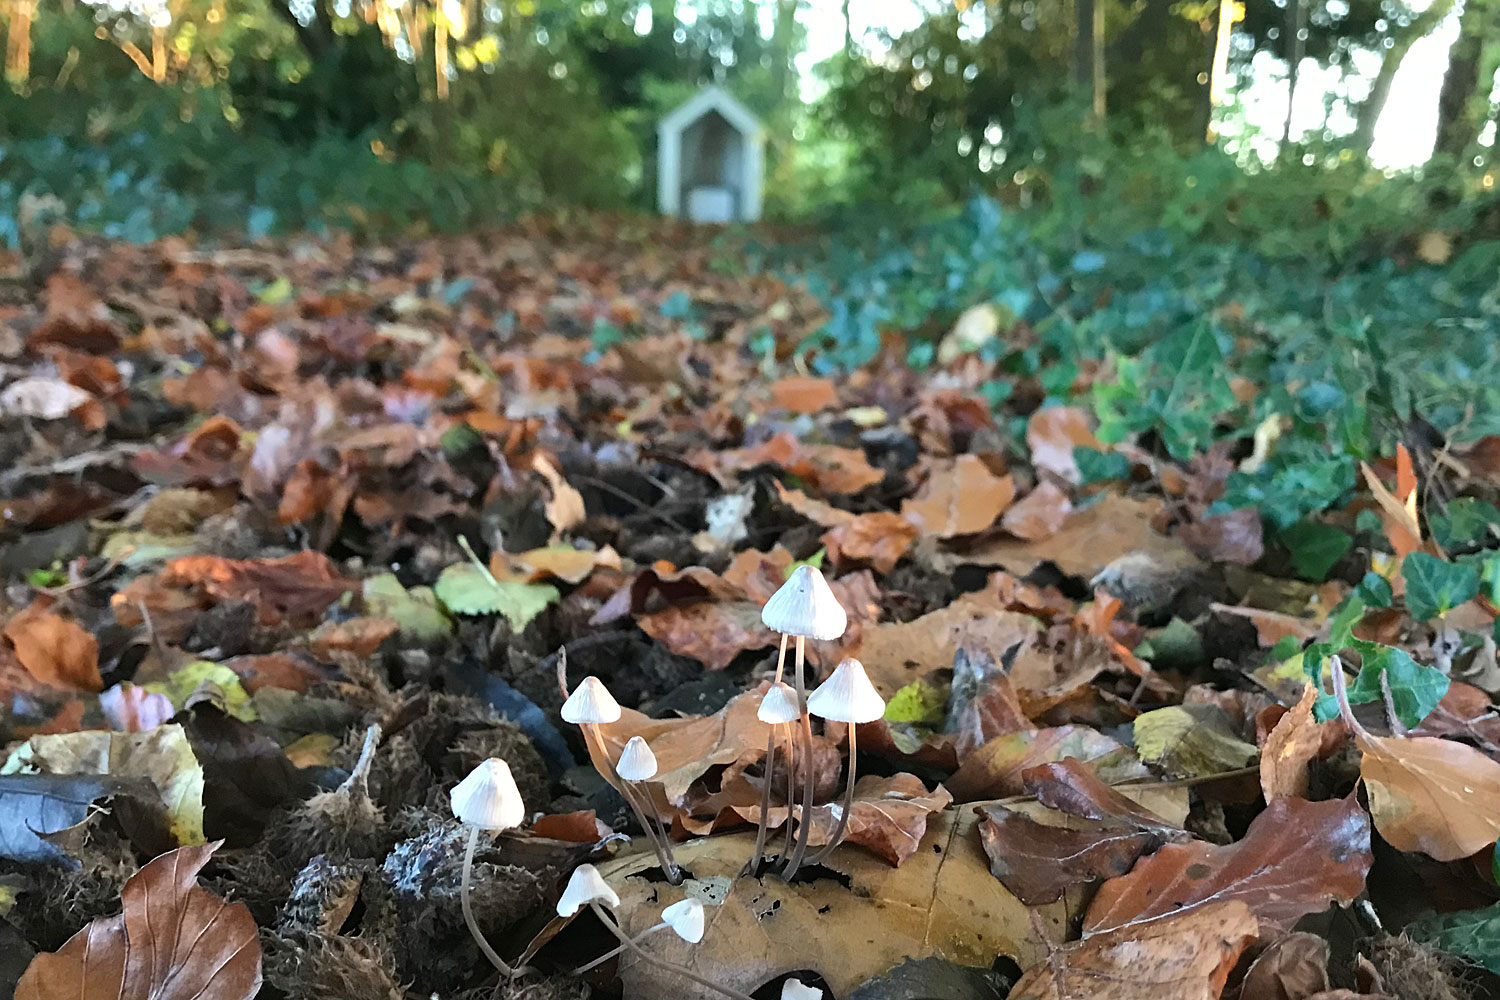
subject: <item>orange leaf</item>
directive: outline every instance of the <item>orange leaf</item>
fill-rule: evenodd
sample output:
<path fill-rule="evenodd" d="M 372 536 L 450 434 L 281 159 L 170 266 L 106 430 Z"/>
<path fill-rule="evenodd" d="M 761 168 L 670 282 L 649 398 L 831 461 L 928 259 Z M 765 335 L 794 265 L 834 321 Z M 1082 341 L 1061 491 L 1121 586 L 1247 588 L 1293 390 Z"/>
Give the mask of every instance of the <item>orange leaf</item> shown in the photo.
<path fill-rule="evenodd" d="M 1381 835 L 1400 851 L 1422 851 L 1440 862 L 1461 859 L 1495 842 L 1500 835 L 1500 764 L 1473 748 L 1454 741 L 1430 737 L 1382 737 L 1356 731 L 1356 743 L 1362 752 L 1361 775 L 1368 791 L 1371 814 Z"/>
<path fill-rule="evenodd" d="M 261 624 L 277 624 L 285 619 L 307 623 L 319 617 L 328 606 L 358 585 L 355 581 L 342 577 L 327 557 L 318 552 L 306 551 L 278 559 L 233 560 L 211 555 L 195 555 L 173 560 L 154 578 L 140 577 L 113 597 L 111 602 L 117 617 L 124 625 L 137 614 L 131 600 L 141 592 L 152 593 L 158 588 L 168 591 L 190 589 L 218 601 L 245 600 L 258 607 Z"/>
<path fill-rule="evenodd" d="M 95 637 L 77 625 L 56 615 L 29 609 L 14 617 L 5 627 L 3 635 L 13 648 L 17 659 L 28 674 L 44 685 L 65 690 L 102 691 L 103 683 L 98 667 L 98 643 Z"/>
<path fill-rule="evenodd" d="M 1062 527 L 1072 509 L 1071 502 L 1062 489 L 1050 482 L 1043 482 L 1027 496 L 1006 511 L 1002 520 L 1003 527 L 1012 534 L 1027 541 L 1038 541 L 1056 534 Z"/>
<path fill-rule="evenodd" d="M 123 912 L 118 916 L 97 918 L 54 953 L 40 954 L 32 961 L 16 986 L 15 1000 L 251 1000 L 261 986 L 261 949 L 254 920 L 244 903 L 231 904 L 197 884 L 197 875 L 216 849 L 218 843 L 180 848 L 155 859 L 126 881 L 121 898 Z"/>
<path fill-rule="evenodd" d="M 1388 539 L 1395 554 L 1398 566 L 1408 553 L 1422 549 L 1421 529 L 1416 517 L 1413 492 L 1411 504 L 1400 500 L 1387 489 L 1368 464 L 1361 462 L 1360 468 L 1367 485 L 1380 507 L 1379 513 Z M 1398 575 L 1392 584 L 1399 588 L 1402 579 Z"/>
<path fill-rule="evenodd" d="M 778 408 L 798 413 L 812 414 L 835 405 L 837 401 L 837 393 L 832 380 L 805 376 L 794 376 L 781 379 L 771 384 L 769 388 L 774 404 Z"/>
<path fill-rule="evenodd" d="M 741 601 L 724 602 L 703 602 L 682 606 L 674 606 L 636 617 L 640 628 L 675 653 L 697 659 L 711 670 L 725 669 L 741 652 L 777 645 L 779 636 L 761 623 L 759 604 Z"/>
<path fill-rule="evenodd" d="M 1069 483 L 1079 483 L 1080 475 L 1073 453 L 1076 447 L 1104 450 L 1090 427 L 1087 414 L 1079 408 L 1054 406 L 1037 410 L 1028 421 L 1026 435 L 1033 466 L 1053 473 Z"/>
<path fill-rule="evenodd" d="M 858 515 L 846 524 L 832 528 L 822 536 L 821 541 L 826 546 L 835 566 L 841 570 L 849 563 L 868 564 L 880 573 L 889 573 L 906 552 L 917 536 L 918 528 L 905 518 L 892 512 L 883 511 Z"/>
<path fill-rule="evenodd" d="M 1306 798 L 1308 791 L 1308 765 L 1320 753 L 1324 728 L 1313 718 L 1313 707 L 1318 695 L 1317 687 L 1309 682 L 1297 705 L 1285 714 L 1275 725 L 1263 746 L 1259 765 L 1261 786 L 1267 803 L 1285 797 Z"/>
<path fill-rule="evenodd" d="M 950 466 L 935 470 L 916 497 L 903 502 L 901 514 L 927 535 L 943 538 L 977 533 L 986 529 L 1009 507 L 1015 496 L 1015 484 L 1010 476 L 996 476 L 977 455 L 967 454 L 956 457 Z"/>
<path fill-rule="evenodd" d="M 1258 923 L 1242 901 L 1233 900 L 1170 916 L 1134 924 L 1066 945 L 1029 970 L 1009 993 L 1011 1000 L 1161 1000 L 1217 1000 L 1242 951 L 1258 935 Z"/>

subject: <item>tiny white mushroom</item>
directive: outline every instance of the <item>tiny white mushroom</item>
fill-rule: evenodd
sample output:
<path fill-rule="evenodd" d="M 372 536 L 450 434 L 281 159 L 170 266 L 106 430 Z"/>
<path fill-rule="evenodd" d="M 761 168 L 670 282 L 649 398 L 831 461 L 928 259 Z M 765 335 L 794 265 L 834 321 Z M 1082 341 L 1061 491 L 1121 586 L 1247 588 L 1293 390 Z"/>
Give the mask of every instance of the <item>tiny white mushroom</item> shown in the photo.
<path fill-rule="evenodd" d="M 580 725 L 595 725 L 617 722 L 621 716 L 621 706 L 597 677 L 589 676 L 584 678 L 566 700 L 561 709 L 561 716 L 564 721 Z"/>
<path fill-rule="evenodd" d="M 847 614 L 821 573 L 810 565 L 802 564 L 797 567 L 762 608 L 762 622 L 775 631 L 801 638 L 832 640 L 841 637 L 847 626 Z"/>
<path fill-rule="evenodd" d="M 791 723 L 800 719 L 801 712 L 794 689 L 784 682 L 775 682 L 762 697 L 756 716 L 760 721 L 769 725 L 775 725 Z"/>
<path fill-rule="evenodd" d="M 702 939 L 705 928 L 705 909 L 698 899 L 688 897 L 664 908 L 661 915 L 662 919 L 680 938 L 689 943 L 698 943 Z"/>
<path fill-rule="evenodd" d="M 595 866 L 588 864 L 583 864 L 574 870 L 556 906 L 556 911 L 560 917 L 571 917 L 583 906 L 596 902 L 612 909 L 620 905 L 619 897 L 603 878 Z"/>
<path fill-rule="evenodd" d="M 642 737 L 634 736 L 626 744 L 622 751 L 616 767 L 617 772 L 624 781 L 635 782 L 648 780 L 656 776 L 658 767 L 655 755 Z"/>
<path fill-rule="evenodd" d="M 834 834 L 827 844 L 813 860 L 819 861 L 828 856 L 842 839 L 853 806 L 857 753 L 857 724 L 872 722 L 884 716 L 885 701 L 871 683 L 861 662 L 853 658 L 847 658 L 840 662 L 827 680 L 808 696 L 809 711 L 823 718 L 848 724 L 849 772 L 845 794 Z"/>
<path fill-rule="evenodd" d="M 503 760 L 491 757 L 483 761 L 453 788 L 450 794 L 451 807 L 455 817 L 461 822 L 485 830 L 503 830 L 517 827 L 525 821 L 526 812 L 523 800 L 508 764 Z"/>
<path fill-rule="evenodd" d="M 795 978 L 784 981 L 780 1000 L 822 1000 L 824 994 L 822 990 L 814 987 L 810 987 L 804 984 Z"/>

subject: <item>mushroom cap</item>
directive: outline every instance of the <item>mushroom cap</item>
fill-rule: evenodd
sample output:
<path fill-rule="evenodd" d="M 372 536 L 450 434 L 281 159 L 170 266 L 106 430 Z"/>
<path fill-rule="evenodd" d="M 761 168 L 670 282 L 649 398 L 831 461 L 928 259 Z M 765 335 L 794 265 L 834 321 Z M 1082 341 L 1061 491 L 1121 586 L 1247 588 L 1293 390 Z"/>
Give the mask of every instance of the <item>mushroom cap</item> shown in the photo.
<path fill-rule="evenodd" d="M 808 706 L 810 713 L 827 720 L 849 723 L 869 723 L 881 718 L 885 710 L 885 702 L 871 682 L 859 660 L 847 657 L 839 663 L 829 678 L 808 696 Z"/>
<path fill-rule="evenodd" d="M 564 721 L 575 724 L 599 724 L 617 722 L 621 716 L 621 707 L 602 682 L 595 675 L 584 678 L 566 700 L 561 709 L 561 716 Z"/>
<path fill-rule="evenodd" d="M 802 717 L 795 690 L 786 682 L 775 682 L 763 696 L 757 711 L 757 717 L 761 722 L 772 725 L 794 722 Z"/>
<path fill-rule="evenodd" d="M 784 583 L 762 607 L 762 621 L 770 629 L 789 635 L 831 641 L 842 636 L 847 626 L 847 615 L 821 573 L 809 565 L 803 564 L 797 567 Z"/>
<path fill-rule="evenodd" d="M 687 897 L 664 908 L 661 915 L 662 920 L 681 938 L 688 943 L 698 943 L 702 939 L 705 927 L 705 913 L 703 905 L 698 899 Z"/>
<path fill-rule="evenodd" d="M 483 761 L 450 791 L 450 801 L 453 813 L 460 822 L 488 830 L 500 830 L 514 828 L 524 822 L 526 815 L 524 802 L 508 765 L 504 760 L 492 757 Z"/>
<path fill-rule="evenodd" d="M 792 978 L 784 981 L 780 1000 L 823 1000 L 824 992 L 820 989 L 808 986 L 797 979 Z"/>
<path fill-rule="evenodd" d="M 615 768 L 621 779 L 632 782 L 643 781 L 655 777 L 658 771 L 658 765 L 655 755 L 644 739 L 639 736 L 634 736 L 625 744 Z"/>
<path fill-rule="evenodd" d="M 581 864 L 572 874 L 556 906 L 556 912 L 563 917 L 573 916 L 582 907 L 594 902 L 599 902 L 612 909 L 618 906 L 620 901 L 618 896 L 592 864 Z"/>

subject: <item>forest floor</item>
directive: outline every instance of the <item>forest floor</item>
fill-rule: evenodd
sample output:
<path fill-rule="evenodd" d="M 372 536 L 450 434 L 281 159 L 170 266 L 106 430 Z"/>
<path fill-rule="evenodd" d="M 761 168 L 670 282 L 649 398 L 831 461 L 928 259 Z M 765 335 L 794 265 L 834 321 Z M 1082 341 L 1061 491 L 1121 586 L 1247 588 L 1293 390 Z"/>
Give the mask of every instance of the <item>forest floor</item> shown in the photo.
<path fill-rule="evenodd" d="M 672 226 L 567 231 L 539 223 L 485 236 L 371 246 L 307 239 L 240 249 L 74 240 L 0 270 L 0 1000 L 82 995 L 325 998 L 493 996 L 498 978 L 469 935 L 460 903 L 467 832 L 450 811 L 449 790 L 486 757 L 506 759 L 528 808 L 523 827 L 480 839 L 472 875 L 475 919 L 503 958 L 530 966 L 501 996 L 721 996 L 657 963 L 673 962 L 728 990 L 774 999 L 792 976 L 837 998 L 1445 998 L 1485 993 L 1500 970 L 1500 894 L 1490 862 L 1500 825 L 1500 671 L 1496 664 L 1500 439 L 1404 446 L 1362 467 L 1351 501 L 1319 518 L 1342 531 L 1266 532 L 1271 508 L 1222 509 L 1226 485 L 1277 447 L 1274 421 L 1176 459 L 1150 433 L 1102 443 L 1093 411 L 1053 399 L 1046 372 L 1009 373 L 964 339 L 1029 335 L 970 311 L 927 369 L 912 368 L 898 329 L 867 364 L 831 375 L 804 349 L 831 314 L 806 286 L 734 266 L 735 246 Z M 849 620 L 840 639 L 807 643 L 809 685 L 856 656 L 888 707 L 874 723 L 821 723 L 811 743 L 811 845 L 832 839 L 845 779 L 858 770 L 846 841 L 791 880 L 741 873 L 761 811 L 770 729 L 755 717 L 782 638 L 761 623 L 760 608 L 798 565 L 824 573 Z M 659 763 L 645 790 L 689 878 L 670 885 L 620 793 L 593 768 L 583 734 L 558 716 L 566 692 L 592 674 L 626 707 L 599 735 L 612 754 L 641 735 Z M 570 972 L 613 947 L 597 916 L 558 917 L 558 897 L 581 863 L 593 862 L 620 897 L 615 918 L 628 934 L 653 927 L 663 906 L 691 896 L 708 906 L 701 943 L 658 932 L 579 977 Z M 802 810 L 773 795 L 771 853 Z M 1111 370 L 1078 364 L 1068 377 L 1107 383 Z"/>

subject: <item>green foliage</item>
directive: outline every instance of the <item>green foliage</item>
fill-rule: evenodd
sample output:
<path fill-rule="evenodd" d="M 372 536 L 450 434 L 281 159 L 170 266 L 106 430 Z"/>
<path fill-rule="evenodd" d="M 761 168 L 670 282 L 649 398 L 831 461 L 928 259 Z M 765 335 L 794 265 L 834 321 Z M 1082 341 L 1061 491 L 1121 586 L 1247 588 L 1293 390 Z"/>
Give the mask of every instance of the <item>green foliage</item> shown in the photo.
<path fill-rule="evenodd" d="M 1338 705 L 1331 695 L 1322 692 L 1321 685 L 1325 667 L 1331 657 L 1352 649 L 1361 656 L 1361 670 L 1347 692 L 1351 705 L 1384 700 L 1384 687 L 1389 687 L 1392 704 L 1401 722 L 1408 728 L 1416 727 L 1445 695 L 1449 686 L 1449 677 L 1437 668 L 1417 664 L 1405 651 L 1354 636 L 1354 629 L 1363 617 L 1366 606 L 1357 593 L 1340 604 L 1331 617 L 1328 640 L 1308 646 L 1303 652 L 1303 668 L 1309 679 L 1320 685 L 1320 695 L 1315 705 L 1315 715 L 1321 721 L 1328 721 L 1338 715 Z"/>
<path fill-rule="evenodd" d="M 1444 549 L 1463 549 L 1478 546 L 1493 539 L 1493 530 L 1500 527 L 1500 511 L 1487 501 L 1471 497 L 1459 497 L 1449 502 L 1444 512 L 1429 515 L 1429 524 L 1434 541 Z"/>
<path fill-rule="evenodd" d="M 1280 538 L 1290 552 L 1293 569 L 1302 577 L 1317 582 L 1323 581 L 1334 566 L 1352 546 L 1353 540 L 1348 533 L 1336 527 L 1305 519 L 1280 531 Z"/>
<path fill-rule="evenodd" d="M 1500 902 L 1481 909 L 1431 915 L 1407 926 L 1407 933 L 1414 938 L 1429 942 L 1444 951 L 1465 957 L 1493 973 L 1500 974 Z"/>
<path fill-rule="evenodd" d="M 1414 619 L 1423 621 L 1443 616 L 1459 605 L 1477 596 L 1480 582 L 1478 568 L 1470 563 L 1448 562 L 1423 552 L 1412 552 L 1402 561 L 1402 574 L 1406 585 L 1405 598 L 1408 609 Z"/>
<path fill-rule="evenodd" d="M 560 592 L 551 584 L 530 584 L 511 581 L 498 581 L 481 567 L 472 563 L 458 563 L 443 570 L 433 588 L 438 599 L 452 612 L 465 615 L 502 614 L 516 632 L 521 631 L 545 609 L 560 598 Z"/>

